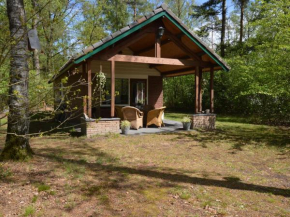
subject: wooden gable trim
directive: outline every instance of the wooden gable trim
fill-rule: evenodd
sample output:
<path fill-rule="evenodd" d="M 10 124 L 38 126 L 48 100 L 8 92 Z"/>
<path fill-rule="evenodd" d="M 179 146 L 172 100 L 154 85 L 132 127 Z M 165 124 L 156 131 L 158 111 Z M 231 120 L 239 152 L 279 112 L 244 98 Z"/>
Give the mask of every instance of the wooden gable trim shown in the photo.
<path fill-rule="evenodd" d="M 221 66 L 223 70 L 228 71 L 230 70 L 217 58 L 203 45 L 196 39 L 195 39 L 189 31 L 183 27 L 172 17 L 168 14 L 166 14 L 165 17 L 166 17 L 174 24 L 188 37 L 195 43 L 207 54 L 219 65 Z"/>

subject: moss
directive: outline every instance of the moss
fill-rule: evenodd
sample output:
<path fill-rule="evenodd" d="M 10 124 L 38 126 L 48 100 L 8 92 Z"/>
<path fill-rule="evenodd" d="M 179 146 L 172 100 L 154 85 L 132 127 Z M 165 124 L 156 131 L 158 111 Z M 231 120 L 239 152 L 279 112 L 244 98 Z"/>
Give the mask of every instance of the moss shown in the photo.
<path fill-rule="evenodd" d="M 0 156 L 0 161 L 6 161 L 10 160 L 19 161 L 26 161 L 30 159 L 32 157 L 33 153 L 33 152 L 29 144 L 29 140 L 26 138 L 13 136 L 9 138 L 9 142 L 6 142 L 5 146 Z"/>

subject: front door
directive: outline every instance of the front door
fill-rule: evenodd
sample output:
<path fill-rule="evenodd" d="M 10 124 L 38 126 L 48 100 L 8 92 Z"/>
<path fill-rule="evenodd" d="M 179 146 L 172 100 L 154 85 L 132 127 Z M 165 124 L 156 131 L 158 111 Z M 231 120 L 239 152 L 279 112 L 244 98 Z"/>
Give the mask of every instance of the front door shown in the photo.
<path fill-rule="evenodd" d="M 145 79 L 130 79 L 130 105 L 138 108 L 142 108 L 145 104 L 146 105 L 147 84 L 147 80 Z"/>

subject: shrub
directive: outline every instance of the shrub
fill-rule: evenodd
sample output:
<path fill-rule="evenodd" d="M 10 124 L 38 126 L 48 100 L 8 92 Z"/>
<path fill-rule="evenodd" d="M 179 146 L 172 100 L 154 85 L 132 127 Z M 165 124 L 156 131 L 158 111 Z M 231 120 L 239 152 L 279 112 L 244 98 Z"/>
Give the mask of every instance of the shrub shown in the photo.
<path fill-rule="evenodd" d="M 125 120 L 121 122 L 121 127 L 122 129 L 126 127 L 130 127 L 131 125 L 131 123 L 129 121 Z"/>
<path fill-rule="evenodd" d="M 186 116 L 187 117 L 183 117 L 182 121 L 183 123 L 187 123 L 191 122 L 191 119 L 190 118 Z"/>

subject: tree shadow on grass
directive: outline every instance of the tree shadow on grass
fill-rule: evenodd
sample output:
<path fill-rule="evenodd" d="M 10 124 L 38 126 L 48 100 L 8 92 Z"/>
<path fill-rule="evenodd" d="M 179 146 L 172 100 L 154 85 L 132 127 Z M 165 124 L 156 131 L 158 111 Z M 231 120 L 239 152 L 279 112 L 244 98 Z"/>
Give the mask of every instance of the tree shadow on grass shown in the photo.
<path fill-rule="evenodd" d="M 175 183 L 185 183 L 197 185 L 208 186 L 212 186 L 225 188 L 239 190 L 252 191 L 262 193 L 270 193 L 274 195 L 278 195 L 286 197 L 290 197 L 290 189 L 284 189 L 273 187 L 264 186 L 246 183 L 242 182 L 238 177 L 234 179 L 230 177 L 229 178 L 225 177 L 223 180 L 195 177 L 183 174 L 177 170 L 174 172 L 170 171 L 166 171 L 166 169 L 158 168 L 158 171 L 153 169 L 143 169 L 124 166 L 119 166 L 116 164 L 89 163 L 81 160 L 69 159 L 64 158 L 60 156 L 54 155 L 47 153 L 48 149 L 45 153 L 38 153 L 37 155 L 47 158 L 54 161 L 61 162 L 68 162 L 73 164 L 85 166 L 87 170 L 88 169 L 95 172 L 96 176 L 100 175 L 101 171 L 109 175 L 113 173 L 119 175 L 119 181 L 117 178 L 117 182 L 124 181 L 124 176 L 129 175 L 139 175 L 150 178 L 154 178 Z M 107 157 L 112 158 L 112 157 L 105 153 L 99 151 L 95 148 L 94 153 L 103 157 Z M 53 152 L 54 150 L 50 150 Z"/>
<path fill-rule="evenodd" d="M 201 130 L 199 129 L 200 134 L 189 134 L 191 133 L 175 134 L 179 136 L 177 136 L 176 140 L 183 139 L 187 139 L 192 141 L 192 140 L 200 142 L 204 144 L 216 142 L 229 142 L 233 144 L 231 149 L 238 151 L 242 151 L 244 146 L 249 145 L 254 145 L 257 147 L 263 145 L 270 146 L 290 151 L 290 128 L 277 129 L 269 129 L 262 127 L 258 127 L 253 129 L 243 128 L 238 126 L 236 127 L 230 126 L 232 127 L 225 127 L 211 131 Z"/>

